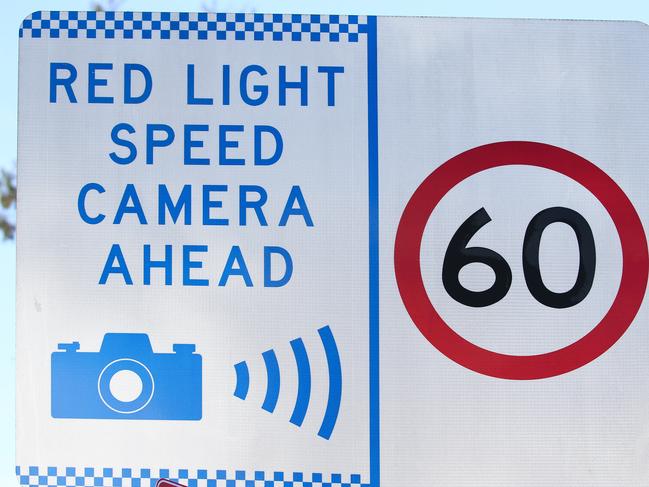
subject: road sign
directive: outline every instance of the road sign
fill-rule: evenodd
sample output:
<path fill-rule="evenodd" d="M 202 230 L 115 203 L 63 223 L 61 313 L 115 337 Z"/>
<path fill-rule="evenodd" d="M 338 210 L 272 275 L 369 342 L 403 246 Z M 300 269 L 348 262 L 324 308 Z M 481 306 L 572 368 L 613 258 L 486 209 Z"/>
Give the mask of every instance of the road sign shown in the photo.
<path fill-rule="evenodd" d="M 649 264 L 646 239 L 640 218 L 628 198 L 615 182 L 598 167 L 573 153 L 550 145 L 533 142 L 502 142 L 472 149 L 457 156 L 435 170 L 419 187 L 408 204 L 401 220 L 395 243 L 395 272 L 402 298 L 412 319 L 429 341 L 452 360 L 480 373 L 506 379 L 540 379 L 572 371 L 599 357 L 621 337 L 633 321 L 642 303 L 646 289 Z M 497 353 L 477 346 L 458 335 L 436 312 L 428 297 L 421 274 L 421 245 L 427 222 L 437 203 L 456 185 L 479 172 L 507 165 L 528 165 L 554 171 L 572 179 L 593 193 L 613 221 L 622 247 L 622 277 L 615 299 L 603 318 L 588 334 L 560 350 L 538 355 L 509 355 Z M 528 289 L 534 292 L 527 275 L 534 273 L 535 282 L 543 292 L 566 304 L 542 303 L 548 306 L 561 309 L 578 305 L 590 291 L 596 270 L 596 251 L 588 222 L 571 210 L 582 221 L 590 237 L 585 237 L 571 219 L 561 216 L 567 208 L 555 207 L 548 210 L 561 214 L 541 224 L 533 220 L 527 228 L 525 239 L 535 231 L 534 256 L 529 255 L 527 244 L 523 243 L 523 268 Z M 552 223 L 566 223 L 575 231 L 579 245 L 579 267 L 575 284 L 569 291 L 558 293 L 549 290 L 543 282 L 539 259 L 540 240 L 545 229 Z M 455 276 L 467 264 L 479 262 L 491 267 L 495 275 L 495 283 L 487 290 L 468 292 L 477 303 L 471 303 L 455 298 L 463 304 L 480 308 L 492 305 L 507 295 L 512 278 L 509 266 L 498 256 L 505 269 L 492 265 L 493 254 L 481 248 L 468 253 L 458 266 L 447 269 L 445 256 L 442 278 L 449 273 Z M 495 289 L 501 278 L 508 281 L 504 294 L 484 303 L 479 298 Z M 485 219 L 463 239 L 465 245 L 480 227 L 492 220 L 485 212 Z M 584 267 L 585 253 L 590 253 L 591 264 Z M 581 244 L 588 240 L 593 243 L 585 251 Z M 457 287 L 466 293 L 466 289 L 457 279 Z M 452 295 L 453 291 L 445 284 L 446 291 Z"/>
<path fill-rule="evenodd" d="M 156 482 L 191 486 L 509 486 L 647 485 L 649 367 L 646 292 L 649 263 L 645 230 L 648 215 L 649 61 L 646 27 L 638 23 L 388 18 L 367 16 L 116 12 L 34 12 L 20 29 L 17 383 L 17 475 L 21 486 L 70 485 L 156 486 Z"/>

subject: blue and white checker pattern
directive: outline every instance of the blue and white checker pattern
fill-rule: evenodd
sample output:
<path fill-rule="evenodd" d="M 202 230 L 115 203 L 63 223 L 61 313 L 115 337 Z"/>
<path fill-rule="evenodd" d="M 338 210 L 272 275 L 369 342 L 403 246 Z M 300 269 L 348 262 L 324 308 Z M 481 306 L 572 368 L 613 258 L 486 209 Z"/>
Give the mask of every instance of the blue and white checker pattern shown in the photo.
<path fill-rule="evenodd" d="M 368 32 L 367 17 L 363 16 L 280 14 L 207 13 L 133 12 L 112 12 L 40 11 L 32 14 L 24 20 L 20 30 L 20 37 L 31 38 L 96 39 L 158 39 L 241 40 L 358 42 L 360 37 Z"/>
<path fill-rule="evenodd" d="M 32 487 L 154 487 L 159 478 L 165 478 L 192 487 L 370 487 L 369 483 L 362 482 L 360 474 L 353 474 L 344 477 L 340 474 L 329 474 L 315 473 L 307 474 L 300 472 L 287 473 L 281 472 L 264 472 L 260 471 L 250 472 L 245 471 L 169 469 L 95 468 L 16 466 L 16 473 L 21 486 Z"/>

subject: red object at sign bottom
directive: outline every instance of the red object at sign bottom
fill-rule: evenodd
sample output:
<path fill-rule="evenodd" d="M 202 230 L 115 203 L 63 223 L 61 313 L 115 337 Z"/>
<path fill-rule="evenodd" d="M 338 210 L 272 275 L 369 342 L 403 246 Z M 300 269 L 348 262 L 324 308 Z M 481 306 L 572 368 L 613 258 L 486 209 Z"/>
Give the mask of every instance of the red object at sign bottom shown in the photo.
<path fill-rule="evenodd" d="M 156 487 L 188 487 L 178 483 L 169 480 L 167 479 L 159 479 L 156 483 Z"/>

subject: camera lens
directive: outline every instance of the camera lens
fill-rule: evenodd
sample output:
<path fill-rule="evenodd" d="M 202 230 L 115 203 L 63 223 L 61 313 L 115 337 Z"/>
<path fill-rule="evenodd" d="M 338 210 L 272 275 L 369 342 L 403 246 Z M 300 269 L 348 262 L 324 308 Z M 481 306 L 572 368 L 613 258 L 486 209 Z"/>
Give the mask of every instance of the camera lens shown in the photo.
<path fill-rule="evenodd" d="M 131 402 L 137 399 L 141 394 L 143 387 L 142 381 L 138 374 L 130 370 L 120 370 L 113 375 L 109 382 L 109 390 L 112 396 L 122 402 Z"/>
<path fill-rule="evenodd" d="M 145 408 L 152 399 L 154 391 L 154 382 L 152 374 L 146 366 L 137 360 L 124 358 L 109 363 L 101 372 L 98 379 L 98 390 L 101 401 L 111 410 L 120 414 L 133 414 Z"/>

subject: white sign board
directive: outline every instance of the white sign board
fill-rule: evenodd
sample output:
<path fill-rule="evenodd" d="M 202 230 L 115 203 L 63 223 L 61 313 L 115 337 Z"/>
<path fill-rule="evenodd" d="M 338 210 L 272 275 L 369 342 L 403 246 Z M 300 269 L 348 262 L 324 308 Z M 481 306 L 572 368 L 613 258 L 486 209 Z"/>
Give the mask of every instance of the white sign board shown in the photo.
<path fill-rule="evenodd" d="M 317 15 L 37 12 L 24 20 L 20 33 L 17 384 L 17 473 L 20 485 L 146 487 L 165 477 L 193 487 L 456 486 L 649 486 L 649 325 L 644 301 L 649 261 L 647 250 L 649 119 L 649 30 L 640 23 L 478 20 Z"/>

